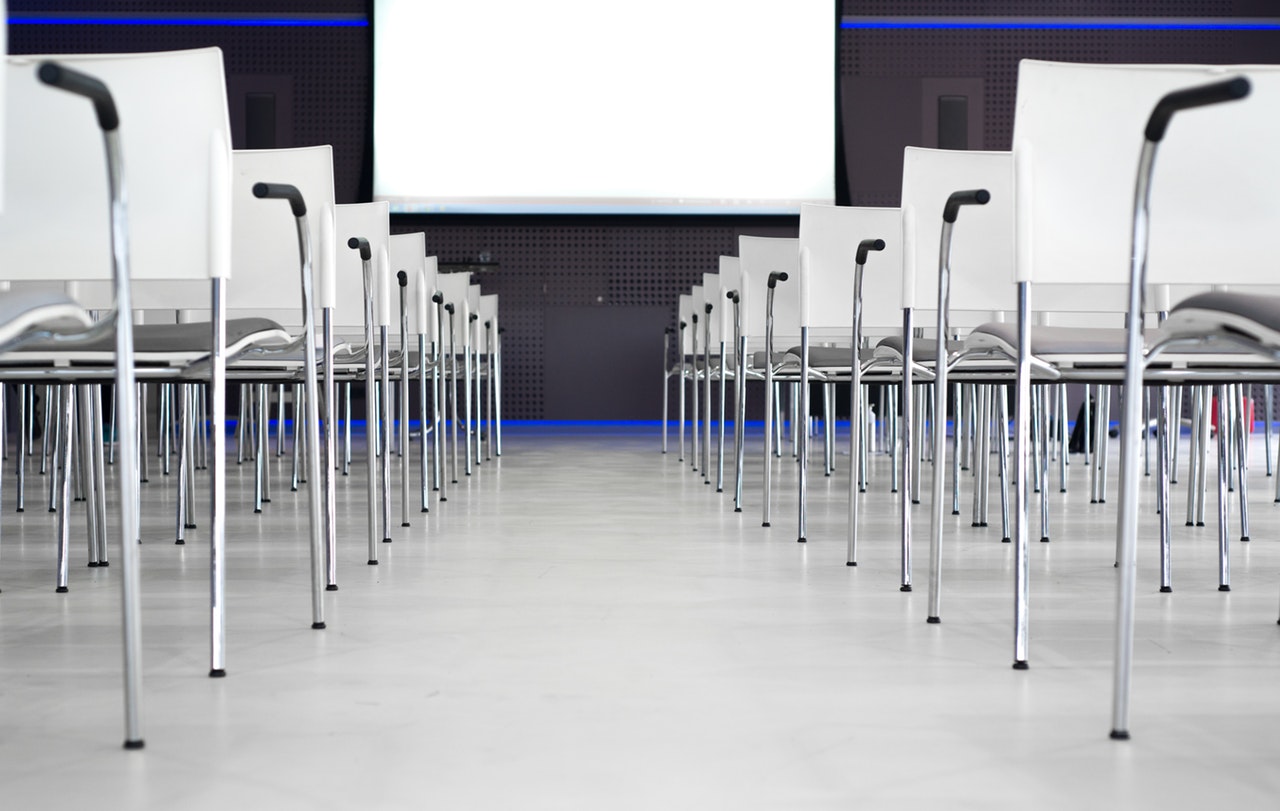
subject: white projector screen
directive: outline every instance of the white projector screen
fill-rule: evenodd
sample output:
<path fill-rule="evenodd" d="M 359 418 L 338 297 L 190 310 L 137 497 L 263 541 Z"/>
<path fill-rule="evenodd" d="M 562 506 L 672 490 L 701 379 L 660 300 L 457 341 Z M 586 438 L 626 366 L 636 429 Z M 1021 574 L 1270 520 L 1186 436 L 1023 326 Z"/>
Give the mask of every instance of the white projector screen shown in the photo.
<path fill-rule="evenodd" d="M 793 214 L 803 202 L 831 203 L 834 197 L 836 8 L 832 0 L 660 0 L 626 4 L 584 0 L 374 0 L 374 196 L 399 213 L 706 213 Z"/>

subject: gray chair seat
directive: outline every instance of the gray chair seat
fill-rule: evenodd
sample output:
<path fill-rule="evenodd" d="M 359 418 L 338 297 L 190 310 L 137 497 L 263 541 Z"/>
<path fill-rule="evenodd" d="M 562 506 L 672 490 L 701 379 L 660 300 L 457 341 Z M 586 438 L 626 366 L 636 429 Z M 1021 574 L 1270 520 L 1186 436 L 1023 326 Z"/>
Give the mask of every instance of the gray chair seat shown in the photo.
<path fill-rule="evenodd" d="M 772 363 L 775 366 L 785 363 L 793 363 L 798 366 L 799 362 L 799 355 L 788 352 L 775 352 L 772 357 Z M 753 368 L 763 368 L 767 362 L 767 355 L 765 351 L 757 351 L 751 355 Z"/>
<path fill-rule="evenodd" d="M 936 339 L 926 338 L 915 338 L 913 345 L 913 360 L 917 363 L 926 363 L 936 360 L 937 344 Z M 878 343 L 876 347 L 895 353 L 901 358 L 903 351 L 903 338 L 899 335 L 886 337 Z M 957 341 L 948 341 L 947 347 L 949 352 L 958 352 L 964 348 L 963 342 Z"/>
<path fill-rule="evenodd" d="M 811 346 L 809 352 L 809 363 L 812 368 L 838 368 L 849 369 L 851 362 L 853 350 L 849 347 L 815 347 Z M 874 359 L 874 350 L 870 348 L 865 348 L 859 351 L 859 357 L 862 362 Z M 794 357 L 798 361 L 801 356 L 802 349 L 799 345 L 788 349 L 787 354 Z M 764 353 L 758 353 L 762 359 Z"/>
<path fill-rule="evenodd" d="M 1122 328 L 1082 328 L 1034 325 L 1030 329 L 1031 342 L 1030 353 L 1037 356 L 1054 355 L 1124 355 L 1127 332 Z M 991 346 L 1002 348 L 1016 355 L 1018 340 L 1018 324 L 1009 322 L 990 322 L 977 327 L 971 332 L 966 344 L 973 349 Z"/>
<path fill-rule="evenodd" d="M 74 333 L 82 331 L 91 325 L 92 321 L 88 313 L 72 299 L 59 293 L 37 290 L 7 291 L 0 295 L 0 344 L 6 343 L 33 329 L 42 329 L 57 333 Z"/>
<path fill-rule="evenodd" d="M 209 354 L 212 350 L 212 331 L 209 322 L 174 324 L 146 324 L 134 325 L 134 348 L 136 354 Z M 226 324 L 226 345 L 230 354 L 256 343 L 286 343 L 291 337 L 285 329 L 270 319 L 252 317 L 229 319 Z M 113 330 L 92 341 L 76 344 L 72 350 L 78 353 L 114 353 L 116 336 Z M 24 351 L 37 352 L 60 351 L 68 348 L 44 340 L 23 347 Z"/>
<path fill-rule="evenodd" d="M 1208 292 L 1189 297 L 1173 308 L 1161 331 L 1167 337 L 1186 335 L 1202 335 L 1210 331 L 1222 331 L 1243 334 L 1264 344 L 1274 346 L 1280 344 L 1280 297 L 1228 292 Z"/>

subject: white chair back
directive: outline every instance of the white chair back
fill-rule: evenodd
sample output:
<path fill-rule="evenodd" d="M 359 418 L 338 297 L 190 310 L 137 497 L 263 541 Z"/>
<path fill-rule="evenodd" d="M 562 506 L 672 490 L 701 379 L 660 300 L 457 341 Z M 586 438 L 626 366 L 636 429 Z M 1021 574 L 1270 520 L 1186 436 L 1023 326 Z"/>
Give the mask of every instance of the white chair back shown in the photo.
<path fill-rule="evenodd" d="M 712 354 L 718 355 L 720 351 L 719 347 L 724 330 L 723 323 L 727 314 L 726 309 L 731 303 L 725 297 L 722 287 L 722 280 L 718 273 L 706 272 L 703 276 L 703 303 L 711 305 L 711 311 L 708 315 L 703 307 L 700 314 L 700 329 L 703 319 L 708 321 L 709 333 L 704 328 L 700 335 L 700 341 L 706 341 L 708 333 Z"/>
<path fill-rule="evenodd" d="M 902 284 L 902 211 L 897 208 L 867 208 L 803 204 L 800 213 L 799 245 L 802 257 L 798 279 L 801 299 L 808 302 L 801 314 L 801 325 L 810 327 L 813 340 L 849 340 L 852 334 L 854 281 L 857 249 L 862 240 L 883 239 L 884 250 L 868 253 L 863 279 L 863 328 L 868 333 L 884 334 L 902 326 L 900 303 Z"/>
<path fill-rule="evenodd" d="M 1017 236 L 1017 278 L 1037 283 L 1120 284 L 1128 283 L 1135 181 L 1145 125 L 1158 100 L 1169 92 L 1244 74 L 1252 84 L 1252 93 L 1243 100 L 1176 114 L 1159 148 L 1152 185 L 1148 282 L 1177 284 L 1265 282 L 1274 279 L 1274 250 L 1270 231 L 1280 219 L 1280 201 L 1275 192 L 1280 175 L 1280 153 L 1274 142 L 1280 107 L 1280 67 L 1273 65 L 1225 66 L 1167 65 L 1091 65 L 1024 60 L 1020 66 L 1013 146 L 1018 197 Z"/>
<path fill-rule="evenodd" d="M 1013 281 L 1013 182 L 1011 153 L 930 149 L 907 147 L 904 153 L 902 204 L 904 227 L 904 265 L 901 306 L 919 311 L 937 311 L 938 277 L 943 211 L 952 192 L 985 188 L 991 194 L 988 204 L 962 207 L 952 236 L 950 303 L 952 325 L 989 320 L 999 312 L 1013 312 L 1016 308 L 1016 290 Z M 974 314 L 968 320 L 961 314 L 966 311 Z"/>
<path fill-rule="evenodd" d="M 727 354 L 731 356 L 736 354 L 736 348 L 733 344 L 734 330 L 733 303 L 726 296 L 731 291 L 737 291 L 741 297 L 742 280 L 739 257 L 733 256 L 727 256 L 721 255 L 718 262 L 722 304 L 725 309 L 721 322 L 721 339 L 725 342 Z"/>
<path fill-rule="evenodd" d="M 228 305 L 231 310 L 271 310 L 275 321 L 290 327 L 301 326 L 301 286 L 296 222 L 289 206 L 281 202 L 260 200 L 251 191 L 257 182 L 281 183 L 296 186 L 304 198 L 311 247 L 314 303 L 320 309 L 321 290 L 334 286 L 335 247 L 333 241 L 334 194 L 332 148 L 327 145 L 302 148 L 234 151 L 232 158 L 232 263 L 236 277 L 228 286 Z M 322 323 L 317 311 L 314 323 Z"/>
<path fill-rule="evenodd" d="M 471 273 L 467 272 L 438 273 L 436 284 L 444 299 L 444 304 L 452 304 L 455 310 L 452 321 L 454 349 L 461 352 L 470 346 L 470 331 L 468 327 L 470 310 L 469 295 L 471 284 Z M 447 313 L 443 313 L 443 330 L 446 351 L 448 347 L 450 331 L 450 320 Z"/>
<path fill-rule="evenodd" d="M 692 293 L 680 295 L 678 303 L 678 322 L 677 327 L 680 344 L 680 352 L 685 355 L 692 354 L 694 344 L 693 339 L 694 326 L 693 315 L 695 311 L 694 297 Z M 686 326 L 682 329 L 678 326 L 682 323 Z"/>
<path fill-rule="evenodd" d="M 748 351 L 756 351 L 765 349 L 767 286 L 769 274 L 776 272 L 786 272 L 792 281 L 799 268 L 799 244 L 797 238 L 739 236 L 739 262 L 742 279 L 743 314 L 742 323 L 743 334 L 748 336 Z M 799 337 L 799 293 L 797 284 L 790 280 L 778 284 L 775 290 L 774 309 L 775 351 L 785 351 L 787 342 L 794 343 Z"/>
<path fill-rule="evenodd" d="M 0 271 L 6 279 L 112 279 L 108 195 L 101 131 L 96 122 L 93 105 L 80 97 L 51 89 L 36 79 L 39 62 L 49 58 L 102 80 L 112 92 L 118 110 L 129 206 L 130 268 L 132 280 L 205 280 L 230 276 L 231 210 L 231 146 L 222 53 L 217 47 L 190 51 L 45 57 L 9 56 L 6 64 L 5 105 L 22 114 L 5 116 L 3 197 L 11 202 L 0 218 Z"/>
<path fill-rule="evenodd" d="M 396 283 L 390 272 L 388 252 L 389 238 L 389 205 L 385 202 L 342 204 L 335 206 L 335 287 L 336 295 L 333 319 L 334 328 L 347 333 L 363 329 L 364 297 L 362 260 L 359 252 L 348 247 L 349 238 L 358 237 L 368 240 L 372 256 L 374 281 L 373 299 L 374 327 L 393 325 L 390 287 Z"/>
<path fill-rule="evenodd" d="M 423 316 L 419 311 L 419 297 L 416 289 L 420 285 L 426 263 L 425 248 L 425 235 L 421 232 L 390 235 L 388 247 L 389 273 L 394 288 L 391 305 L 394 311 L 394 332 L 398 341 L 400 320 L 399 287 L 398 274 L 402 271 L 406 272 L 405 311 L 407 317 L 409 342 L 411 346 L 416 346 L 416 335 Z"/>

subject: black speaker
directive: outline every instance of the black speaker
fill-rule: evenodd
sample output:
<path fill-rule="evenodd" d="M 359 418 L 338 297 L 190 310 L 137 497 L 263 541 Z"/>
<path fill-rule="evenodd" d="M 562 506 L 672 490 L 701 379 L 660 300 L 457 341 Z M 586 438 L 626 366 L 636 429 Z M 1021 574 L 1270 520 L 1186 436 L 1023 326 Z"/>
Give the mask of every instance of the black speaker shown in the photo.
<path fill-rule="evenodd" d="M 938 97 L 937 138 L 938 148 L 945 149 L 964 150 L 968 149 L 968 97 L 959 95 L 943 95 Z"/>
<path fill-rule="evenodd" d="M 276 93 L 251 92 L 245 94 L 245 147 L 249 149 L 270 149 L 277 147 Z"/>

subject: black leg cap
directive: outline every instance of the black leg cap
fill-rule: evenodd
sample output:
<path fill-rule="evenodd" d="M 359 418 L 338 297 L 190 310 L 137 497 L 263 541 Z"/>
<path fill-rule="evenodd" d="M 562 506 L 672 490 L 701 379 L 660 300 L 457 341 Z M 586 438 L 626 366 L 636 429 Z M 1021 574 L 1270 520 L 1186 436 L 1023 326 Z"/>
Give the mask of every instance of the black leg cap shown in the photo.
<path fill-rule="evenodd" d="M 178 539 L 176 540 L 175 541 L 175 545 L 185 545 L 185 542 L 186 543 L 184 539 Z"/>
<path fill-rule="evenodd" d="M 806 543 L 807 541 L 805 537 L 800 537 L 797 539 L 797 543 Z"/>
<path fill-rule="evenodd" d="M 91 561 L 86 564 L 90 568 L 98 568 L 100 565 L 100 563 L 95 561 Z"/>
<path fill-rule="evenodd" d="M 109 561 L 101 561 L 98 566 L 105 568 L 110 566 Z"/>
<path fill-rule="evenodd" d="M 1011 538 L 1009 537 L 1005 537 L 1000 541 L 1003 543 L 1011 543 Z"/>
<path fill-rule="evenodd" d="M 340 587 L 336 584 L 328 584 L 326 587 L 326 591 L 338 591 Z"/>
<path fill-rule="evenodd" d="M 716 491 L 718 493 L 723 493 L 723 488 L 717 488 Z"/>
<path fill-rule="evenodd" d="M 391 538 L 387 537 L 382 539 L 382 543 L 391 543 L 393 542 Z"/>
<path fill-rule="evenodd" d="M 379 565 L 379 561 L 375 560 L 369 560 L 366 565 L 374 566 Z"/>
<path fill-rule="evenodd" d="M 1198 522 L 1196 522 L 1195 526 L 1198 527 L 1204 527 L 1205 523 L 1202 521 Z"/>
<path fill-rule="evenodd" d="M 1191 527 L 1195 526 L 1194 522 L 1188 520 L 1184 526 Z"/>
<path fill-rule="evenodd" d="M 982 526 L 981 522 L 974 521 L 972 522 L 971 523 L 971 527 L 974 528 L 978 528 Z"/>
<path fill-rule="evenodd" d="M 736 513 L 740 513 L 742 512 L 742 508 L 738 507 L 735 507 L 734 512 Z"/>
<path fill-rule="evenodd" d="M 255 508 L 254 511 L 255 514 L 261 514 L 262 510 L 258 508 Z"/>
<path fill-rule="evenodd" d="M 429 508 L 422 508 L 421 507 L 420 512 L 425 514 L 430 512 Z M 408 524 L 403 525 L 408 527 Z"/>
<path fill-rule="evenodd" d="M 772 525 L 768 522 L 763 522 L 761 527 L 768 528 Z"/>
<path fill-rule="evenodd" d="M 857 564 L 858 565 L 856 561 L 849 561 L 851 562 L 846 562 L 846 566 L 849 567 L 857 567 Z M 1278 624 L 1280 624 L 1280 621 L 1278 621 Z"/>
<path fill-rule="evenodd" d="M 184 524 L 184 529 L 194 529 L 198 528 L 196 524 L 194 523 L 188 523 Z"/>
<path fill-rule="evenodd" d="M 1240 542 L 1246 543 L 1250 542 L 1250 537 L 1248 536 L 1242 536 L 1240 540 L 1242 541 Z"/>
<path fill-rule="evenodd" d="M 225 669 L 217 668 L 219 669 L 210 669 L 208 676 L 211 678 L 225 678 L 227 674 Z"/>
<path fill-rule="evenodd" d="M 1043 536 L 1040 540 L 1041 543 L 1049 543 L 1051 539 L 1047 536 Z"/>
<path fill-rule="evenodd" d="M 1028 670 L 1029 666 L 1028 662 L 1024 660 L 1020 660 L 1013 663 L 1013 669 L 1018 670 Z"/>
<path fill-rule="evenodd" d="M 326 624 L 323 622 L 313 622 L 311 626 L 312 630 L 322 630 L 326 628 Z"/>
<path fill-rule="evenodd" d="M 1112 730 L 1109 735 L 1111 740 L 1120 741 L 1127 741 L 1130 739 L 1130 735 L 1128 731 L 1118 730 Z"/>
<path fill-rule="evenodd" d="M 411 526 L 412 525 L 408 522 L 402 522 L 401 527 L 403 528 L 407 528 Z M 389 542 L 390 538 L 386 540 Z"/>
<path fill-rule="evenodd" d="M 1219 585 L 1218 590 L 1220 592 L 1227 592 L 1231 591 L 1230 585 L 1224 585 Z"/>
<path fill-rule="evenodd" d="M 912 586 L 909 584 L 900 586 L 900 592 L 906 593 L 912 591 Z"/>
<path fill-rule="evenodd" d="M 141 739 L 136 740 L 126 740 L 123 744 L 123 749 L 132 751 L 139 750 L 145 748 L 145 741 Z"/>
<path fill-rule="evenodd" d="M 69 593 L 69 588 L 65 586 L 59 586 L 55 588 L 55 593 Z"/>
<path fill-rule="evenodd" d="M 1159 590 L 1160 593 L 1172 593 L 1173 590 L 1171 586 L 1161 586 Z"/>
<path fill-rule="evenodd" d="M 941 624 L 941 617 L 931 616 L 925 621 L 929 624 Z"/>

